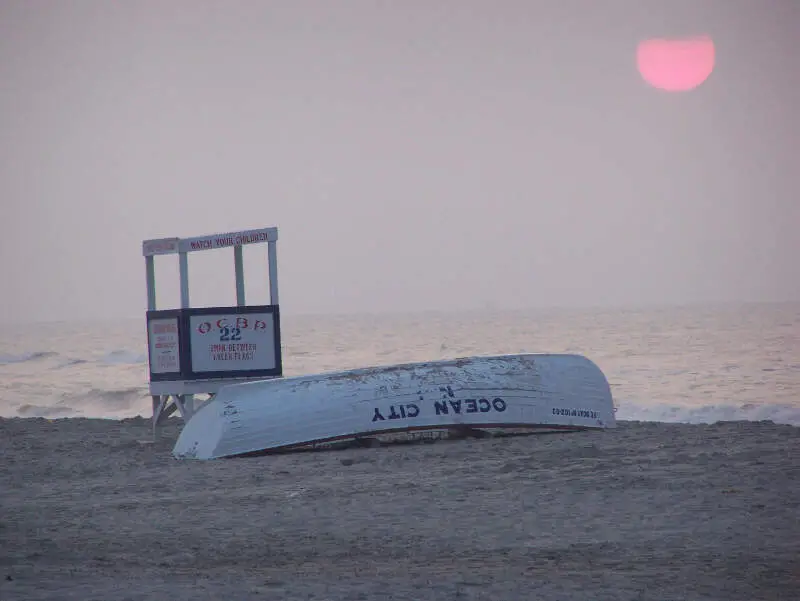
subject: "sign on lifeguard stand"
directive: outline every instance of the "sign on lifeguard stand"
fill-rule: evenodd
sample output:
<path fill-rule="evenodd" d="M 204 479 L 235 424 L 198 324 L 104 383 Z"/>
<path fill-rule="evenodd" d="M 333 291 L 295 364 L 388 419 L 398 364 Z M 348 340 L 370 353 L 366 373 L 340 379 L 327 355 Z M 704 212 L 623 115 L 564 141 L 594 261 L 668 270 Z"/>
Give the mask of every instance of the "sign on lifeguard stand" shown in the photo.
<path fill-rule="evenodd" d="M 277 271 L 277 228 L 268 228 L 181 239 L 173 238 L 144 240 L 142 248 L 146 266 L 148 309 L 146 313 L 150 388 L 153 404 L 153 423 L 154 435 L 159 424 L 177 410 L 185 422 L 194 412 L 194 394 L 208 394 L 210 399 L 224 385 L 234 383 L 282 376 L 282 366 Z M 236 306 L 190 307 L 188 268 L 188 253 L 221 248 L 233 248 L 236 286 Z M 245 300 L 244 271 L 242 246 L 257 243 L 267 243 L 270 304 L 247 306 Z M 179 254 L 179 264 L 181 308 L 161 310 L 156 308 L 155 255 Z"/>

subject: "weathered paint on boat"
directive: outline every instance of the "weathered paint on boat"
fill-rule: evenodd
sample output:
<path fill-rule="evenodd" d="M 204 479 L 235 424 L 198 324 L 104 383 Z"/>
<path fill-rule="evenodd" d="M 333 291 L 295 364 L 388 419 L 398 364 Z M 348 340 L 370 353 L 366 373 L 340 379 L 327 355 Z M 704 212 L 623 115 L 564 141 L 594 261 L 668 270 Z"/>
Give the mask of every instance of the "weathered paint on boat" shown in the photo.
<path fill-rule="evenodd" d="M 586 357 L 569 354 L 519 354 L 457 359 L 369 368 L 235 384 L 224 387 L 189 419 L 176 442 L 173 453 L 176 458 L 212 459 L 279 450 L 350 438 L 391 433 L 457 428 L 488 429 L 536 428 L 599 429 L 615 427 L 614 405 L 609 385 L 602 371 Z"/>

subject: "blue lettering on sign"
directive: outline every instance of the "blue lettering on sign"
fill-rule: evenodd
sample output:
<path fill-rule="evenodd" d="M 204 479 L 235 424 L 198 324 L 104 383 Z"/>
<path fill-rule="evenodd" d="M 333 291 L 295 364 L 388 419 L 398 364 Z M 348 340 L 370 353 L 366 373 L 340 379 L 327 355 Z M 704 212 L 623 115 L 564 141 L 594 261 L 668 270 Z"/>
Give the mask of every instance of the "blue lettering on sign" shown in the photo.
<path fill-rule="evenodd" d="M 224 326 L 220 328 L 220 341 L 241 341 L 241 329 L 238 327 L 232 327 Z"/>
<path fill-rule="evenodd" d="M 451 400 L 434 401 L 434 408 L 437 415 L 450 414 L 452 409 L 453 414 L 462 414 L 462 401 L 463 403 L 463 413 L 475 413 L 477 412 L 486 413 L 492 410 L 499 412 L 504 412 L 507 408 L 506 402 L 500 398 L 495 398 L 490 402 L 488 399 L 483 398 L 479 399 Z"/>

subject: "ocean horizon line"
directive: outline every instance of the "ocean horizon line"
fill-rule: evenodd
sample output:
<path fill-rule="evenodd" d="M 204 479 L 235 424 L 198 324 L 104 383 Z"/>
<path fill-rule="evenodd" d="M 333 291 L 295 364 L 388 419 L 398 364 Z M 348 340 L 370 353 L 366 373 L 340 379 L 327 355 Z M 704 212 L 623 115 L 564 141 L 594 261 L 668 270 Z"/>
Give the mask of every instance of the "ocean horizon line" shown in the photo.
<path fill-rule="evenodd" d="M 750 307 L 775 307 L 800 305 L 800 299 L 787 299 L 783 300 L 724 300 L 669 302 L 549 305 L 501 306 L 492 305 L 455 308 L 440 307 L 403 309 L 394 308 L 365 310 L 300 311 L 286 310 L 281 304 L 281 318 L 330 318 L 353 317 L 406 317 L 440 315 L 454 316 L 484 314 L 567 313 L 645 311 L 652 311 L 698 309 L 728 309 Z M 0 319 L 0 327 L 29 326 L 38 326 L 62 324 L 97 324 L 115 322 L 131 322 L 137 320 L 145 321 L 146 308 L 139 315 L 121 314 L 116 316 L 88 317 L 29 320 L 16 320 Z M 195 308 L 234 305 L 221 305 L 201 304 L 190 307 Z M 161 307 L 159 310 L 174 310 L 180 307 Z"/>

